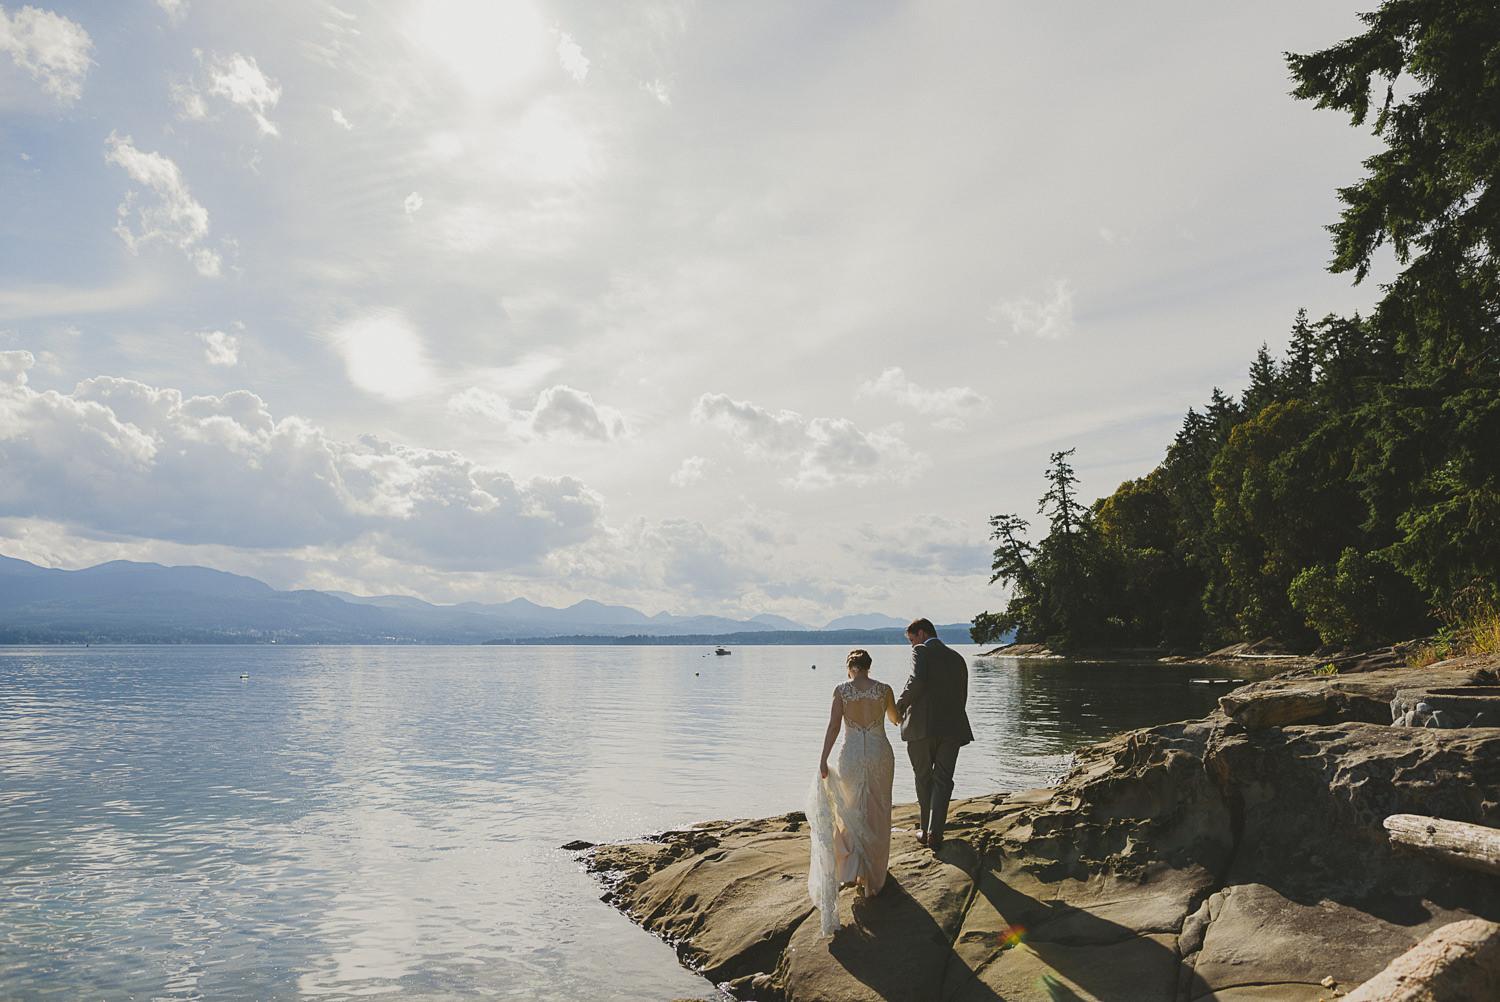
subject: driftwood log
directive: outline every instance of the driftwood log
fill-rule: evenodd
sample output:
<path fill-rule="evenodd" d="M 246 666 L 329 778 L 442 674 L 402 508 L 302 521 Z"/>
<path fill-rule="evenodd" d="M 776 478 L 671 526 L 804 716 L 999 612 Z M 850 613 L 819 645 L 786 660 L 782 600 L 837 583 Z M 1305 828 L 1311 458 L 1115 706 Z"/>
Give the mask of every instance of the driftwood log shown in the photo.
<path fill-rule="evenodd" d="M 1500 925 L 1480 919 L 1472 919 L 1444 925 L 1410 950 L 1395 959 L 1385 970 L 1350 993 L 1344 1002 L 1476 1002 L 1500 998 Z"/>
<path fill-rule="evenodd" d="M 1418 815 L 1398 814 L 1386 817 L 1384 824 L 1393 845 L 1408 847 L 1427 855 L 1470 869 L 1500 876 L 1500 829 Z"/>

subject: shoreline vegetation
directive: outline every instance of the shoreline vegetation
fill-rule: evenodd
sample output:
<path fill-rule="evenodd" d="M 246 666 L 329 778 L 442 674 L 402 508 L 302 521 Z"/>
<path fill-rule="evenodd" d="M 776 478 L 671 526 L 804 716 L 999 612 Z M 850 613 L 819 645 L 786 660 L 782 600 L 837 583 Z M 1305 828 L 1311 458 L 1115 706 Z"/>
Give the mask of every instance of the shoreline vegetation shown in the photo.
<path fill-rule="evenodd" d="M 1008 587 L 1005 607 L 974 617 L 970 636 L 981 645 L 1006 635 L 1062 653 L 1097 648 L 1215 649 L 1268 636 L 1303 655 L 1362 650 L 1436 631 L 1429 659 L 1447 656 L 1456 637 L 1485 622 L 1493 651 L 1500 627 L 1500 321 L 1500 201 L 1494 164 L 1500 130 L 1500 82 L 1492 68 L 1500 43 L 1500 9 L 1482 0 L 1387 0 L 1361 18 L 1365 32 L 1308 55 L 1286 54 L 1295 98 L 1346 114 L 1352 127 L 1368 126 L 1385 147 L 1364 161 L 1365 176 L 1338 190 L 1342 213 L 1332 225 L 1332 271 L 1365 280 L 1388 246 L 1399 269 L 1370 315 L 1310 317 L 1298 310 L 1279 359 L 1263 343 L 1238 399 L 1215 388 L 1203 409 L 1190 409 L 1159 467 L 1089 505 L 1078 496 L 1071 448 L 1052 452 L 1037 512 L 1047 518 L 1047 535 L 1032 543 L 1028 519 L 1017 513 L 992 515 L 993 579 Z"/>
<path fill-rule="evenodd" d="M 1284 654 L 1291 670 L 1227 692 L 1209 717 L 1128 732 L 1080 750 L 1069 773 L 1051 789 L 997 793 L 955 802 L 943 850 L 933 855 L 915 843 L 915 805 L 896 805 L 888 886 L 875 898 L 840 897 L 842 930 L 827 938 L 807 893 L 807 828 L 801 812 L 757 820 L 714 821 L 611 845 L 566 844 L 605 887 L 603 899 L 675 948 L 682 962 L 736 998 L 769 1002 L 947 1000 L 958 1002 L 1133 999 L 1143 1002 L 1327 1002 L 1376 977 L 1431 935 L 1479 937 L 1488 968 L 1469 957 L 1442 974 L 1460 987 L 1426 994 L 1365 993 L 1361 999 L 1442 1001 L 1481 998 L 1500 973 L 1500 862 L 1423 853 L 1397 841 L 1395 818 L 1434 818 L 1485 833 L 1500 827 L 1500 732 L 1485 726 L 1410 726 L 1417 706 L 1500 708 L 1500 654 L 1460 657 L 1414 669 L 1390 649 L 1351 658 L 1336 670 Z M 1258 656 L 1253 650 L 1223 655 L 1224 664 Z"/>

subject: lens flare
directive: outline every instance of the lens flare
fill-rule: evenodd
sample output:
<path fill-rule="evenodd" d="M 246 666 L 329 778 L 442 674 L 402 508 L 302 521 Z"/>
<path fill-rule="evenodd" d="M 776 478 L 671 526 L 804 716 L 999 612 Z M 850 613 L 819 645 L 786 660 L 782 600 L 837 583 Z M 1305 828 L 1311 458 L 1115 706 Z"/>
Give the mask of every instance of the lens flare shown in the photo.
<path fill-rule="evenodd" d="M 1027 936 L 1027 929 L 1022 925 L 1017 924 L 1008 926 L 999 933 L 999 941 L 1002 950 L 1009 949 L 1022 944 Z"/>

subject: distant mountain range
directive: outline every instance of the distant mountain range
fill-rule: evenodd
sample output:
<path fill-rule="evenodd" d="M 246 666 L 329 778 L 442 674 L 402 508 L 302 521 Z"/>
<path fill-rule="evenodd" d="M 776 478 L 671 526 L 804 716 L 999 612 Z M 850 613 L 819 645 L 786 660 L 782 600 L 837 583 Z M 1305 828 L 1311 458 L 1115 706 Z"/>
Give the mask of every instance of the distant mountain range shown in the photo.
<path fill-rule="evenodd" d="M 560 610 L 521 599 L 495 604 L 470 602 L 444 606 L 405 596 L 362 597 L 343 592 L 279 591 L 256 579 L 202 567 L 168 567 L 153 563 L 114 561 L 75 571 L 41 567 L 23 560 L 0 556 L 0 643 L 320 643 L 327 644 L 541 642 L 746 643 L 900 643 L 906 620 L 875 614 L 840 617 L 819 628 L 768 614 L 742 620 L 711 616 L 646 615 L 634 609 L 585 600 Z M 957 643 L 968 642 L 967 623 L 939 627 L 940 635 Z"/>

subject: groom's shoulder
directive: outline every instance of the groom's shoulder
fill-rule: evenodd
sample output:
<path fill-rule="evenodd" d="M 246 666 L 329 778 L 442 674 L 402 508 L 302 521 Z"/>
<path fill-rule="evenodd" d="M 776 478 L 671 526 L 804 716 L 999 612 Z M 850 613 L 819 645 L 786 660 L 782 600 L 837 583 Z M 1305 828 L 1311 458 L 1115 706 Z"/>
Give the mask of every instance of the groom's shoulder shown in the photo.
<path fill-rule="evenodd" d="M 936 645 L 938 652 L 948 661 L 956 665 L 961 664 L 967 666 L 966 660 L 961 653 L 938 640 Z"/>

